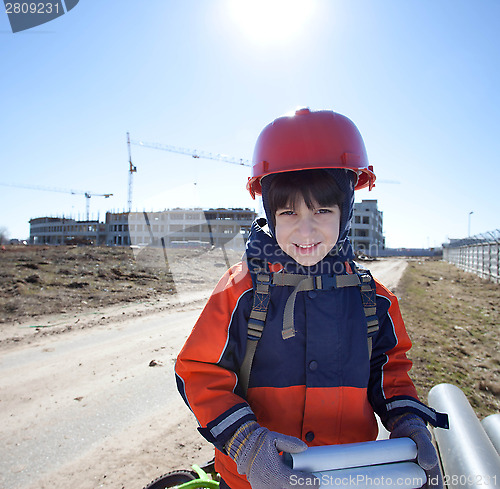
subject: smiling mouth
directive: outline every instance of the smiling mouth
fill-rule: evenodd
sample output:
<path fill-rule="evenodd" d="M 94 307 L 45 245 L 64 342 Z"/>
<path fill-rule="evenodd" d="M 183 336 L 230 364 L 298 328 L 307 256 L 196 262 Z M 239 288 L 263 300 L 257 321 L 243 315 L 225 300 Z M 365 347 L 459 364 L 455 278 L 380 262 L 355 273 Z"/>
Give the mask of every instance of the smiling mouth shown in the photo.
<path fill-rule="evenodd" d="M 304 252 L 308 252 L 313 250 L 321 243 L 317 242 L 319 243 L 305 244 L 295 244 L 295 246 L 299 251 Z"/>

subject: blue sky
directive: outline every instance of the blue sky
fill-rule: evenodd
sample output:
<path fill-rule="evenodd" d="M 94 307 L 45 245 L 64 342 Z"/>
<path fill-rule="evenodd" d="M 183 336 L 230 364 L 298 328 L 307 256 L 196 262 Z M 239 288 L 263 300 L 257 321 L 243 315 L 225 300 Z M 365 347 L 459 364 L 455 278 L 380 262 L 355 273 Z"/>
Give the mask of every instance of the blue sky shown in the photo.
<path fill-rule="evenodd" d="M 377 199 L 383 212 L 386 242 L 389 247 L 416 247 L 437 246 L 447 239 L 467 236 L 470 211 L 471 234 L 499 228 L 498 180 L 500 152 L 500 8 L 499 0 L 322 0 L 292 1 L 194 0 L 102 1 L 81 0 L 73 10 L 51 22 L 13 35 L 5 12 L 0 13 L 0 160 L 2 167 L 0 182 L 115 194 L 111 198 L 93 197 L 90 201 L 91 215 L 103 219 L 106 210 L 124 211 L 127 207 L 128 177 L 127 130 L 133 139 L 179 146 L 251 159 L 256 137 L 267 122 L 299 106 L 334 110 L 350 117 L 360 129 L 380 184 L 371 192 L 360 190 L 356 199 Z M 132 159 L 138 170 L 133 181 L 133 210 L 158 210 L 179 206 L 254 207 L 245 189 L 249 168 L 132 146 Z M 31 217 L 64 215 L 85 219 L 84 196 L 0 186 L 0 227 L 7 228 L 9 237 L 27 238 Z"/>

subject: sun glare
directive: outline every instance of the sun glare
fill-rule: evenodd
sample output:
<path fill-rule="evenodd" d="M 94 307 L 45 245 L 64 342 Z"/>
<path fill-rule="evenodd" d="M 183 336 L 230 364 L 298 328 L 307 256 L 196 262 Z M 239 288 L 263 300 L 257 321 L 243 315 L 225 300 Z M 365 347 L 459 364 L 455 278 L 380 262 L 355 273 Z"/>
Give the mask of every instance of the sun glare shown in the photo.
<path fill-rule="evenodd" d="M 313 16 L 316 2 L 312 0 L 226 0 L 231 18 L 241 32 L 254 43 L 264 45 L 288 44 L 304 30 Z"/>

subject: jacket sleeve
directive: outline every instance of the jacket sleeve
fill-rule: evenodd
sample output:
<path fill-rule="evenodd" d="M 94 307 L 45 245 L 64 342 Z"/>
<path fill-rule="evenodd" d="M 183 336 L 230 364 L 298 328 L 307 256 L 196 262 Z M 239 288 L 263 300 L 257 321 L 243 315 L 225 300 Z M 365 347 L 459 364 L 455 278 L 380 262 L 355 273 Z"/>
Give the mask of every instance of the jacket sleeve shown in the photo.
<path fill-rule="evenodd" d="M 246 350 L 247 323 L 252 301 L 252 282 L 245 264 L 239 263 L 227 271 L 218 283 L 177 358 L 175 369 L 178 390 L 186 403 L 198 420 L 200 433 L 210 442 L 222 450 L 225 443 L 242 423 L 256 418 L 246 401 L 237 392 L 237 374 Z"/>
<path fill-rule="evenodd" d="M 446 428 L 448 423 L 447 415 L 440 413 L 420 402 L 414 385 L 408 374 L 413 363 L 406 356 L 407 351 L 411 348 L 411 342 L 404 324 L 396 296 L 375 280 L 377 299 L 377 314 L 379 322 L 379 331 L 374 341 L 371 362 L 371 368 L 368 395 L 370 403 L 386 427 L 389 419 L 404 413 L 411 412 L 417 415 L 434 426 Z"/>

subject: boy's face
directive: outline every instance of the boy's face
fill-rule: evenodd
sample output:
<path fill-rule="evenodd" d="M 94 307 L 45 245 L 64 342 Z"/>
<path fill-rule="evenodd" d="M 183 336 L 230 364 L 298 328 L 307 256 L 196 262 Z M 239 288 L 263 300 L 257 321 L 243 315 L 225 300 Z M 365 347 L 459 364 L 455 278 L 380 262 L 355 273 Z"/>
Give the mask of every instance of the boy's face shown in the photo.
<path fill-rule="evenodd" d="M 301 197 L 293 210 L 292 206 L 276 210 L 275 217 L 276 221 L 275 230 L 276 238 L 279 245 L 284 252 L 300 264 L 304 266 L 313 266 L 323 259 L 335 245 L 338 239 L 341 215 L 338 205 L 331 207 L 320 207 L 315 204 L 313 209 L 309 209 Z"/>

